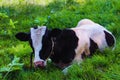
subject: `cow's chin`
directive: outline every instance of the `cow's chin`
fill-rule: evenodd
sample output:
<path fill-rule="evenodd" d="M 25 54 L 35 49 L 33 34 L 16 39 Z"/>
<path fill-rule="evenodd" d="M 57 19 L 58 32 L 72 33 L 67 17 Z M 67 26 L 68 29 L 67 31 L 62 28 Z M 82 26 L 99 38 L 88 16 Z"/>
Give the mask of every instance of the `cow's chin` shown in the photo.
<path fill-rule="evenodd" d="M 55 63 L 53 64 L 61 69 L 63 69 L 69 66 L 70 65 L 72 64 L 70 63 L 66 63 L 58 62 L 60 63 Z"/>

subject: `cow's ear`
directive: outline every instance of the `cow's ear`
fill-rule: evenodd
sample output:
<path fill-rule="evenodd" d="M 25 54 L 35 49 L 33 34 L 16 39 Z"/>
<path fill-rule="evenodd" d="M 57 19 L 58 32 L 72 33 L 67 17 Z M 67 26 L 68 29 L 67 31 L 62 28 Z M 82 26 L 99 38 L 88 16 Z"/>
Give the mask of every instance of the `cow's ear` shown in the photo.
<path fill-rule="evenodd" d="M 60 29 L 56 28 L 52 30 L 51 33 L 51 37 L 57 37 L 59 35 L 61 35 L 59 34 L 63 31 Z"/>
<path fill-rule="evenodd" d="M 21 41 L 28 41 L 30 38 L 30 34 L 28 33 L 20 32 L 15 35 L 15 37 Z"/>

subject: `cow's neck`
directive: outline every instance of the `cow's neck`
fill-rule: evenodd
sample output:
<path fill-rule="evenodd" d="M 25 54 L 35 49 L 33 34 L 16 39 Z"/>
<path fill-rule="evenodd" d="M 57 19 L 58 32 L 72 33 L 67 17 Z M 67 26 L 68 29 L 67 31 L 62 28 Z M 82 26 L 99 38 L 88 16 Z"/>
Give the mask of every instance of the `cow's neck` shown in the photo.
<path fill-rule="evenodd" d="M 52 45 L 51 46 L 51 50 L 49 55 L 47 59 L 50 58 L 51 55 L 54 55 L 54 50 L 55 42 L 53 37 L 51 37 L 51 41 Z"/>
<path fill-rule="evenodd" d="M 54 38 L 51 38 L 52 46 L 51 45 L 52 48 L 50 54 L 51 55 L 55 54 L 54 53 L 54 49 L 55 43 Z"/>

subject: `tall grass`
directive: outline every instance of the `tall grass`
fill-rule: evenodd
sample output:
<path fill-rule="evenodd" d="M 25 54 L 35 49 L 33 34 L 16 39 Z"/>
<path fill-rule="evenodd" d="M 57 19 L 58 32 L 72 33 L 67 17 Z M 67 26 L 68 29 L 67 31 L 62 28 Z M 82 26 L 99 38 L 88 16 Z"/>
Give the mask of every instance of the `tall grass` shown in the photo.
<path fill-rule="evenodd" d="M 20 62 L 25 64 L 24 65 L 22 69 L 22 70 L 10 72 L 6 77 L 5 79 L 8 80 L 119 80 L 120 78 L 120 48 L 120 31 L 119 27 L 120 23 L 120 1 L 118 0 L 43 0 L 0 0 L 0 68 L 5 66 L 10 63 L 13 59 L 14 56 L 20 57 Z M 28 43 L 21 42 L 17 40 L 14 36 L 17 32 L 23 31 L 25 32 L 29 32 L 29 28 L 34 26 L 37 25 L 44 25 L 48 27 L 49 28 L 62 28 L 60 29 L 74 27 L 76 26 L 78 21 L 84 18 L 88 18 L 104 26 L 108 29 L 114 34 L 117 39 L 116 45 L 116 49 L 113 51 L 109 50 L 111 49 L 107 49 L 102 53 L 98 52 L 93 56 L 91 58 L 87 58 L 79 65 L 74 64 L 68 71 L 69 72 L 65 75 L 63 74 L 61 70 L 52 65 L 53 64 L 49 62 L 46 69 L 42 70 L 43 69 L 38 69 L 30 68 L 30 62 L 29 60 L 31 51 L 32 51 Z M 5 75 L 5 73 L 0 73 L 0 79 L 2 79 Z"/>

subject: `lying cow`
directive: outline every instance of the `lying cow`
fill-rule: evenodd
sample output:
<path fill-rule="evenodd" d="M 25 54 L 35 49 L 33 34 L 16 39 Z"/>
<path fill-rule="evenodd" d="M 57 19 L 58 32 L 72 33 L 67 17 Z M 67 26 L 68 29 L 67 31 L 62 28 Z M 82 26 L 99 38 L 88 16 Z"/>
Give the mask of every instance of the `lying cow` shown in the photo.
<path fill-rule="evenodd" d="M 90 20 L 93 24 L 82 24 L 80 23 L 79 27 L 72 28 L 60 30 L 61 29 L 56 29 L 48 30 L 46 26 L 42 26 L 33 28 L 30 29 L 30 33 L 28 33 L 20 32 L 16 34 L 16 38 L 22 41 L 29 41 L 30 44 L 33 50 L 34 56 L 35 54 L 34 61 L 34 66 L 37 67 L 45 67 L 47 63 L 46 63 L 48 58 L 50 58 L 55 65 L 63 69 L 64 68 L 70 65 L 74 62 L 78 62 L 78 63 L 82 61 L 85 56 L 89 56 L 93 54 L 97 49 L 101 51 L 102 51 L 107 47 L 115 47 L 115 38 L 110 31 L 109 31 L 102 26 L 93 22 Z M 85 20 L 81 21 L 84 22 L 84 21 Z"/>

